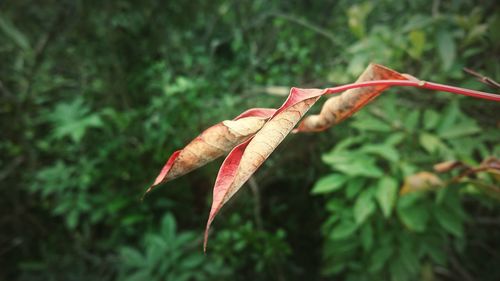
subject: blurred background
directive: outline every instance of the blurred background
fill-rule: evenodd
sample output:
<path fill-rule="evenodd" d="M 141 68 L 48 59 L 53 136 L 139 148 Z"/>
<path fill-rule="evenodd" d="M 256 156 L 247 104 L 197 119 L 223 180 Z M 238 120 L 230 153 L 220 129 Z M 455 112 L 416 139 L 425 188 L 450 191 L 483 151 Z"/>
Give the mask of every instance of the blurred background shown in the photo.
<path fill-rule="evenodd" d="M 420 1 L 236 1 L 226 0 L 204 1 L 54 1 L 4 0 L 0 2 L 0 280 L 429 280 L 500 280 L 500 213 L 498 179 L 491 173 L 476 173 L 451 182 L 461 171 L 454 169 L 436 175 L 432 165 L 453 159 L 475 167 L 490 157 L 500 157 L 500 104 L 451 94 L 403 88 L 391 89 L 344 123 L 323 133 L 290 135 L 215 220 L 206 256 L 202 254 L 202 234 L 208 215 L 214 181 L 221 159 L 159 188 L 141 202 L 142 195 L 169 156 L 212 124 L 232 118 L 249 107 L 278 107 L 284 100 L 289 87 L 328 87 L 354 81 L 371 61 L 427 80 L 495 92 L 462 71 L 464 66 L 498 80 L 500 76 L 500 8 L 497 1 Z"/>

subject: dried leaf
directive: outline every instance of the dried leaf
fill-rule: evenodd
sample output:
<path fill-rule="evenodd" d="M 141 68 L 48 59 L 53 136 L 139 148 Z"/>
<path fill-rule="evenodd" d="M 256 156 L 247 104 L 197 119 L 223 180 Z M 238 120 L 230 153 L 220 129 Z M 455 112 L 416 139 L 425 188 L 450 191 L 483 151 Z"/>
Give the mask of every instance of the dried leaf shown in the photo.
<path fill-rule="evenodd" d="M 403 185 L 399 193 L 402 195 L 412 192 L 419 191 L 430 190 L 441 187 L 444 185 L 443 181 L 439 177 L 432 173 L 423 171 L 425 172 L 420 172 L 416 174 L 406 177 Z"/>
<path fill-rule="evenodd" d="M 435 164 L 433 167 L 434 171 L 438 172 L 439 173 L 443 173 L 448 172 L 458 167 L 465 167 L 465 166 L 462 162 L 454 160 L 449 160 L 451 161 L 447 161 Z"/>
<path fill-rule="evenodd" d="M 317 89 L 306 89 L 292 88 L 287 100 L 266 123 L 258 133 L 252 138 L 233 149 L 220 168 L 214 188 L 212 207 L 206 227 L 204 247 L 205 251 L 210 225 L 221 208 L 242 186 L 269 156 L 310 108 L 326 91 Z M 335 111 L 330 112 L 332 116 L 339 116 L 339 122 L 358 110 L 375 97 L 388 86 L 383 85 L 367 87 L 368 90 L 360 90 L 350 94 L 343 99 L 340 99 L 333 103 Z M 409 79 L 396 72 L 375 64 L 371 64 L 363 74 L 365 80 L 376 79 L 409 80 Z"/>
<path fill-rule="evenodd" d="M 289 133 L 304 114 L 320 97 L 325 91 L 317 89 L 306 89 L 292 88 L 289 97 L 285 102 L 267 122 L 257 134 L 252 138 L 234 148 L 227 157 L 220 168 L 214 188 L 212 207 L 206 227 L 204 248 L 206 249 L 206 245 L 209 227 L 211 223 L 220 209 L 241 187 L 269 156 L 274 150 Z"/>
<path fill-rule="evenodd" d="M 294 132 L 316 132 L 325 130 L 345 120 L 379 95 L 390 86 L 385 85 L 366 87 L 348 90 L 342 94 L 328 99 L 324 104 L 321 110 L 320 114 L 308 116 L 303 120 Z M 361 75 L 356 82 L 370 81 L 375 80 L 412 80 L 397 72 L 381 65 L 375 64 L 370 64 Z"/>
<path fill-rule="evenodd" d="M 176 178 L 204 165 L 213 160 L 226 154 L 237 145 L 241 143 L 253 135 L 262 128 L 266 121 L 277 110 L 264 108 L 254 108 L 246 111 L 232 120 L 227 120 L 208 128 L 181 150 L 175 151 L 167 161 L 151 187 L 145 193 L 149 192 L 158 185 Z"/>

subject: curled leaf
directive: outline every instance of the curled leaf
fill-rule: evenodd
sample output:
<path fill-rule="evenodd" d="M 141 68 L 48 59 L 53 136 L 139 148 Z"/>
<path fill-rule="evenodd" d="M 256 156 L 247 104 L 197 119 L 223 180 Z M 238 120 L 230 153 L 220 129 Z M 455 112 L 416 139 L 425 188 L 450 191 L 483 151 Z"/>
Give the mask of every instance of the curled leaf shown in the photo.
<path fill-rule="evenodd" d="M 206 245 L 209 227 L 218 212 L 221 208 L 242 186 L 270 155 L 274 150 L 290 132 L 300 119 L 320 97 L 325 91 L 317 89 L 306 89 L 292 88 L 289 97 L 285 102 L 266 123 L 259 132 L 256 133 L 254 137 L 235 147 L 229 154 L 220 168 L 214 188 L 212 207 L 206 227 L 204 248 L 206 249 Z"/>
<path fill-rule="evenodd" d="M 166 182 L 188 173 L 195 169 L 200 167 L 226 154 L 237 145 L 241 143 L 253 135 L 262 128 L 266 121 L 276 110 L 265 108 L 254 108 L 246 111 L 232 120 L 227 120 L 219 123 L 207 129 L 182 149 L 174 152 L 167 161 L 151 187 L 145 193 L 149 192 L 158 185 Z"/>
<path fill-rule="evenodd" d="M 326 93 L 326 90 L 292 88 L 289 97 L 285 102 L 254 137 L 239 145 L 230 152 L 220 168 L 214 188 L 213 201 L 205 233 L 204 250 L 206 246 L 210 225 L 221 208 L 243 185 L 262 164 L 290 132 L 302 117 L 321 96 Z M 329 113 L 334 117 L 337 113 L 342 120 L 348 117 L 369 102 L 388 86 L 384 85 L 377 85 L 351 91 L 350 95 L 343 99 L 338 99 L 333 103 L 335 111 Z M 400 74 L 382 66 L 371 63 L 360 79 L 371 80 L 376 79 L 409 80 Z"/>
<path fill-rule="evenodd" d="M 433 167 L 434 171 L 438 172 L 439 173 L 445 173 L 450 171 L 458 167 L 467 167 L 462 162 L 454 160 L 450 160 L 450 161 L 441 162 L 434 165 Z"/>
<path fill-rule="evenodd" d="M 401 196 L 402 195 L 413 192 L 418 191 L 434 190 L 440 187 L 444 187 L 444 182 L 436 175 L 432 173 L 423 171 L 416 174 L 411 175 L 405 178 L 404 183 L 400 191 Z"/>
<path fill-rule="evenodd" d="M 348 90 L 342 94 L 328 99 L 324 104 L 321 110 L 320 114 L 307 116 L 293 132 L 316 132 L 325 130 L 341 122 L 349 117 L 390 87 L 386 85 L 380 85 Z M 370 64 L 361 75 L 355 83 L 376 80 L 412 80 L 406 76 L 381 65 L 375 64 Z"/>

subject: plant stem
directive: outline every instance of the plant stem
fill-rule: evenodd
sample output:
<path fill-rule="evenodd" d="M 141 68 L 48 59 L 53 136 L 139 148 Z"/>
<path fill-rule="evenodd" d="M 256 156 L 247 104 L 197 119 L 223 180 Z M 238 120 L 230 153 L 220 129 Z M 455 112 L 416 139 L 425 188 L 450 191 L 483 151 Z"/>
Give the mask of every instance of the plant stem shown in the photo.
<path fill-rule="evenodd" d="M 415 87 L 446 92 L 478 98 L 490 100 L 500 102 L 500 95 L 468 89 L 457 87 L 445 85 L 437 83 L 424 81 L 394 80 L 377 80 L 373 81 L 370 81 L 348 84 L 330 88 L 325 88 L 325 94 L 332 94 L 345 91 L 350 89 L 366 87 L 373 86 L 396 86 Z"/>

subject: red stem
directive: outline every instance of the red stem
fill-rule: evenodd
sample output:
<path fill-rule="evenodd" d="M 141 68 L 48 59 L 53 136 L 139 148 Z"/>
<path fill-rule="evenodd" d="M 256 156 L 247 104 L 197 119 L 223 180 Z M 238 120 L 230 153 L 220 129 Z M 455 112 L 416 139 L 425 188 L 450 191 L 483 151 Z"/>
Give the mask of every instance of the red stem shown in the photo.
<path fill-rule="evenodd" d="M 325 94 L 332 94 L 345 91 L 351 89 L 372 86 L 378 86 L 382 85 L 393 86 L 398 86 L 415 87 L 446 92 L 468 96 L 500 102 L 500 95 L 484 92 L 451 86 L 430 82 L 419 80 L 421 81 L 397 80 L 377 80 L 373 81 L 361 82 L 356 83 L 348 84 L 330 88 L 325 89 Z"/>

